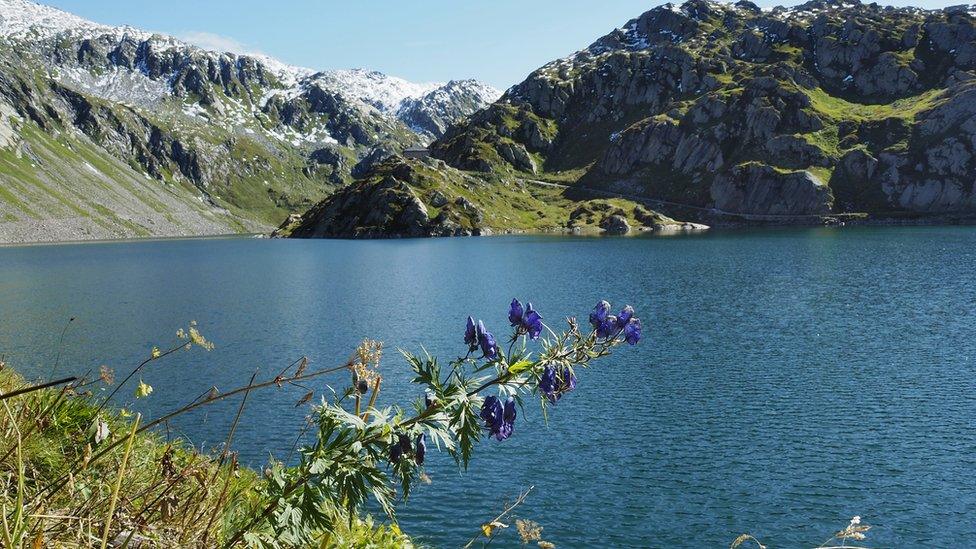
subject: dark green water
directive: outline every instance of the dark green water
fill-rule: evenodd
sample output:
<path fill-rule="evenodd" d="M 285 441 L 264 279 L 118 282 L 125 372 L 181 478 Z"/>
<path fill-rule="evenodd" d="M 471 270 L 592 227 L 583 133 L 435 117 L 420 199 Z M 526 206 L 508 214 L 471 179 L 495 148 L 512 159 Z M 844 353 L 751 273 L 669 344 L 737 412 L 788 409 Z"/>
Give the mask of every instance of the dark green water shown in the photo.
<path fill-rule="evenodd" d="M 304 353 L 318 368 L 340 363 L 364 336 L 383 340 L 389 348 L 383 366 L 386 402 L 413 397 L 406 365 L 392 350 L 426 348 L 446 358 L 460 353 L 464 319 L 471 313 L 503 333 L 508 301 L 515 296 L 531 300 L 551 324 L 569 314 L 585 315 L 599 298 L 632 303 L 643 318 L 647 339 L 638 349 L 627 349 L 582 375 L 578 390 L 561 402 L 546 428 L 536 408 L 519 418 L 513 439 L 483 444 L 469 471 L 460 475 L 446 454 L 430 458 L 431 485 L 421 487 L 401 516 L 403 529 L 436 546 L 461 546 L 521 488 L 536 486 L 519 515 L 536 520 L 560 547 L 726 547 L 739 533 L 750 532 L 773 547 L 816 546 L 857 514 L 874 527 L 867 538 L 872 547 L 976 546 L 976 401 L 973 358 L 976 353 L 976 229 L 926 227 L 717 232 L 701 236 L 617 239 L 544 237 L 383 241 L 201 240 L 0 248 L 0 349 L 9 364 L 33 376 L 48 376 L 65 319 L 77 317 L 66 337 L 59 373 L 81 373 L 105 363 L 123 373 L 192 318 L 218 346 L 215 352 L 182 354 L 143 376 L 157 391 L 138 408 L 154 416 L 195 398 L 213 384 L 224 390 L 244 384 L 257 367 L 267 378 Z M 286 458 L 308 410 L 294 407 L 303 390 L 252 394 L 234 445 L 248 462 L 259 466 L 270 454 Z M 209 448 L 223 441 L 236 401 L 169 425 L 171 430 Z M 317 381 L 317 390 L 344 379 Z"/>

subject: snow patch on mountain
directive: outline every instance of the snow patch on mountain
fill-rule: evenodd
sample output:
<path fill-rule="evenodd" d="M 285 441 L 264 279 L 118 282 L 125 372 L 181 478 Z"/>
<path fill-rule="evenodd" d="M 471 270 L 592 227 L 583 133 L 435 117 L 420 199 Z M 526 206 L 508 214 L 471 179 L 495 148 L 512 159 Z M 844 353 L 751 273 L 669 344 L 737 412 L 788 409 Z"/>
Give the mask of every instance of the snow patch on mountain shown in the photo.
<path fill-rule="evenodd" d="M 113 27 L 97 24 L 87 20 L 52 7 L 38 4 L 25 0 L 0 0 L 0 35 L 18 38 L 47 38 L 68 31 L 79 32 L 86 31 L 94 33 L 105 33 L 113 31 Z"/>
<path fill-rule="evenodd" d="M 72 67 L 58 70 L 54 77 L 62 83 L 68 84 L 75 88 L 82 89 L 100 98 L 136 107 L 151 108 L 170 95 L 171 90 L 166 80 L 153 80 L 140 71 L 133 71 L 118 67 L 114 67 L 100 74 L 96 74 L 82 68 Z"/>
<path fill-rule="evenodd" d="M 325 88 L 340 93 L 348 98 L 354 98 L 364 102 L 386 113 L 394 112 L 402 103 L 406 99 L 417 98 L 440 87 L 444 83 L 414 83 L 397 77 L 386 75 L 380 72 L 361 69 L 351 69 L 347 70 L 332 70 L 319 73 L 314 76 L 314 80 Z"/>

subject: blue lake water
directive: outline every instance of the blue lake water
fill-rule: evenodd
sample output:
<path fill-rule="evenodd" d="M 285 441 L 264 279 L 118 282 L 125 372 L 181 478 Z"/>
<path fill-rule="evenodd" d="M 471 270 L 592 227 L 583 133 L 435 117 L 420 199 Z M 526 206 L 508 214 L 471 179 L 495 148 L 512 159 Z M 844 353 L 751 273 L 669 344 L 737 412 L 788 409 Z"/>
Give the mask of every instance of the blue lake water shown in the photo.
<path fill-rule="evenodd" d="M 82 373 L 106 363 L 122 374 L 193 319 L 218 348 L 213 352 L 181 353 L 142 376 L 156 388 L 150 399 L 131 404 L 151 417 L 191 400 L 214 385 L 223 390 L 243 385 L 257 368 L 266 379 L 303 354 L 318 368 L 340 364 L 364 336 L 385 341 L 383 404 L 414 398 L 406 365 L 393 349 L 428 350 L 447 359 L 462 352 L 463 321 L 469 313 L 504 333 L 507 304 L 514 296 L 531 300 L 553 326 L 565 315 L 585 315 L 599 299 L 633 304 L 644 321 L 647 339 L 636 349 L 627 348 L 582 374 L 578 389 L 560 403 L 545 425 L 537 408 L 527 409 L 510 441 L 483 443 L 467 472 L 460 473 L 445 453 L 429 458 L 430 485 L 421 486 L 399 517 L 405 531 L 434 546 L 462 546 L 522 488 L 536 487 L 517 515 L 535 520 L 559 547 L 725 547 L 744 531 L 775 547 L 816 546 L 858 514 L 872 526 L 870 546 L 976 546 L 976 375 L 976 228 L 920 227 L 734 231 L 668 238 L 497 237 L 478 239 L 362 241 L 193 240 L 0 248 L 0 350 L 9 364 L 31 376 L 49 376 L 66 319 L 76 317 L 65 337 L 59 373 Z M 294 406 L 304 389 L 253 393 L 234 444 L 244 460 L 258 467 L 271 455 L 286 459 L 309 409 Z M 238 402 L 229 402 L 171 424 L 168 431 L 210 448 L 222 442 Z M 312 383 L 319 392 L 347 381 L 339 376 Z M 498 545 L 516 545 L 511 532 Z"/>

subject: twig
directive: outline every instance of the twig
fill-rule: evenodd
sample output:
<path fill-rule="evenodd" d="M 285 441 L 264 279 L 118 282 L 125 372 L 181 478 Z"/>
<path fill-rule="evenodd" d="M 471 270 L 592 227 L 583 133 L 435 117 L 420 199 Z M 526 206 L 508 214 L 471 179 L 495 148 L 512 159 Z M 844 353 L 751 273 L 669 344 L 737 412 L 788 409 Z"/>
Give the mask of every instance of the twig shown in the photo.
<path fill-rule="evenodd" d="M 382 378 L 377 376 L 373 387 L 373 391 L 366 410 L 362 416 L 364 421 L 367 421 L 369 416 L 369 411 L 374 407 L 379 391 Z"/>
<path fill-rule="evenodd" d="M 245 391 L 240 405 L 225 442 L 224 447 L 219 460 L 218 465 L 223 465 L 229 453 L 229 449 L 231 445 L 238 425 L 245 407 L 250 391 L 254 384 L 257 375 L 257 371 L 255 371 L 251 378 Z"/>
<path fill-rule="evenodd" d="M 535 487 L 531 486 L 520 494 L 513 503 L 509 505 L 496 517 L 487 523 L 489 525 L 500 522 L 504 518 L 516 508 L 523 503 L 529 494 Z M 465 545 L 463 549 L 468 549 L 477 542 L 481 535 L 477 535 Z M 492 536 L 488 536 L 490 540 Z"/>
<path fill-rule="evenodd" d="M 66 323 L 64 327 L 60 336 L 56 358 L 49 377 L 53 378 L 58 368 L 63 349 L 63 343 L 67 330 L 71 324 L 75 319 L 74 317 L 71 317 Z"/>
<path fill-rule="evenodd" d="M 51 387 L 71 383 L 77 381 L 78 377 L 69 377 L 60 380 L 52 381 L 37 385 L 24 388 L 0 395 L 0 401 L 24 394 Z"/>

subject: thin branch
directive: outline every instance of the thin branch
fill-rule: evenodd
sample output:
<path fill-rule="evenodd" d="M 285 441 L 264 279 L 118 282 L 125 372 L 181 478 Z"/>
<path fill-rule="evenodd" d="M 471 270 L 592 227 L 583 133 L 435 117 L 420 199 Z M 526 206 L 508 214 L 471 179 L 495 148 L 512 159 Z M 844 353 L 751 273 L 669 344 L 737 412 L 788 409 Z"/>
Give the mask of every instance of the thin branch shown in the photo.
<path fill-rule="evenodd" d="M 531 486 L 520 494 L 514 502 L 507 506 L 505 508 L 500 514 L 486 524 L 490 525 L 499 522 L 509 514 L 517 507 L 523 503 L 529 494 L 535 487 Z M 477 535 L 469 541 L 462 549 L 468 549 L 477 542 L 481 535 Z M 488 536 L 490 540 L 493 536 Z"/>
<path fill-rule="evenodd" d="M 0 394 L 0 401 L 24 394 L 36 391 L 43 389 L 65 384 L 72 383 L 79 379 L 76 377 L 70 377 L 62 379 L 48 382 L 38 385 L 27 387 L 4 394 Z"/>

